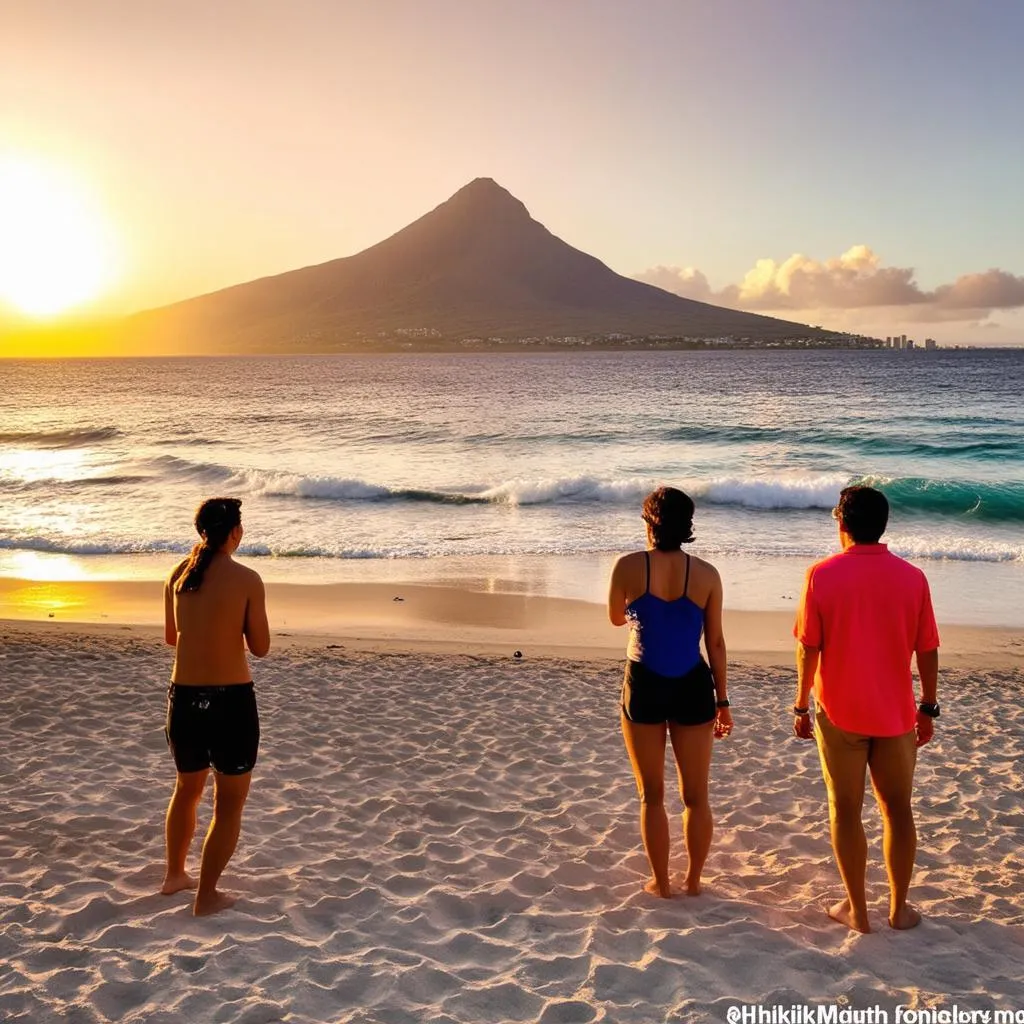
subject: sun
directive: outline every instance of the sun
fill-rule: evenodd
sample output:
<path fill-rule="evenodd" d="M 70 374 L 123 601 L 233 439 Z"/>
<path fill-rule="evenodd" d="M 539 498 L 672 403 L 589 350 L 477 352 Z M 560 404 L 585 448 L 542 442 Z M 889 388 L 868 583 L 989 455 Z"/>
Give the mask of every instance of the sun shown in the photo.
<path fill-rule="evenodd" d="M 103 295 L 115 278 L 115 257 L 112 233 L 97 204 L 77 180 L 56 168 L 27 159 L 0 154 L 0 302 L 31 318 L 46 319 L 77 308 Z"/>

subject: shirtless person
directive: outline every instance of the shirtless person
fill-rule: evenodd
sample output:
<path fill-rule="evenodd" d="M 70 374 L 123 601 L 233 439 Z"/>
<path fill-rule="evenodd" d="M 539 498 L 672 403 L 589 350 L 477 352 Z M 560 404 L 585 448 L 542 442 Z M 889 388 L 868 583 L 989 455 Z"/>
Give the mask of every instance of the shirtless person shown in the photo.
<path fill-rule="evenodd" d="M 168 694 L 166 734 L 178 774 L 166 817 L 166 875 L 160 892 L 167 894 L 197 887 L 193 911 L 199 917 L 230 907 L 236 898 L 217 890 L 217 883 L 237 844 L 242 814 L 259 745 L 259 718 L 244 646 L 256 657 L 264 657 L 271 648 L 263 582 L 258 574 L 231 559 L 243 536 L 238 499 L 216 498 L 205 501 L 196 512 L 195 525 L 201 539 L 188 558 L 175 567 L 165 586 L 165 641 L 177 649 Z M 214 772 L 214 813 L 203 846 L 198 886 L 185 869 L 186 857 L 195 832 L 197 810 L 211 766 Z"/>

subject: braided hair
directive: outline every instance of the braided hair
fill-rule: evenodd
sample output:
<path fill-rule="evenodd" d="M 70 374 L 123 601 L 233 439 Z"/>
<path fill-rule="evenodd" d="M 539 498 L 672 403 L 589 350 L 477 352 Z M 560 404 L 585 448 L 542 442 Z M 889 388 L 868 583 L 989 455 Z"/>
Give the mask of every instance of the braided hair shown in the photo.
<path fill-rule="evenodd" d="M 201 585 L 206 571 L 214 556 L 225 544 L 234 528 L 241 524 L 240 507 L 241 501 L 233 498 L 214 498 L 204 501 L 195 512 L 194 524 L 202 540 L 193 547 L 189 557 L 175 574 L 174 590 L 178 593 L 197 591 Z"/>

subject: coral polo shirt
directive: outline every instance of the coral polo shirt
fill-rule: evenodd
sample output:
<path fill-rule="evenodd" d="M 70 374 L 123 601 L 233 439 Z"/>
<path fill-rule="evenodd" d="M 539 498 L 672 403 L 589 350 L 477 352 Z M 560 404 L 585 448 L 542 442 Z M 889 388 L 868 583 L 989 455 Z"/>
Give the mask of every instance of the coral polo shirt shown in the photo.
<path fill-rule="evenodd" d="M 820 649 L 821 653 L 814 681 L 814 698 L 833 724 L 846 731 L 876 737 L 902 735 L 915 727 L 916 709 L 911 669 L 911 654 L 935 650 L 940 644 L 927 581 L 923 571 L 889 552 L 885 544 L 855 544 L 843 552 L 817 563 L 808 570 L 793 635 L 805 646 Z"/>

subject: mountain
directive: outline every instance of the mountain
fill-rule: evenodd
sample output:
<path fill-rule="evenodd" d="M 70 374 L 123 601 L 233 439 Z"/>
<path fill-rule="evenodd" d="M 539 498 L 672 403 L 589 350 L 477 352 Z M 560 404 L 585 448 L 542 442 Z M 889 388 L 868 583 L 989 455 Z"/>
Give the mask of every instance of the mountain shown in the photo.
<path fill-rule="evenodd" d="M 328 352 L 379 344 L 386 336 L 412 338 L 414 347 L 434 347 L 468 338 L 562 337 L 612 334 L 715 337 L 730 335 L 764 341 L 819 333 L 803 325 L 692 301 L 615 273 L 595 258 L 568 245 L 531 217 L 525 205 L 491 179 L 478 178 L 459 190 L 449 200 L 390 237 L 356 255 L 242 284 L 132 316 L 124 325 L 133 344 L 147 351 L 235 352 Z"/>

